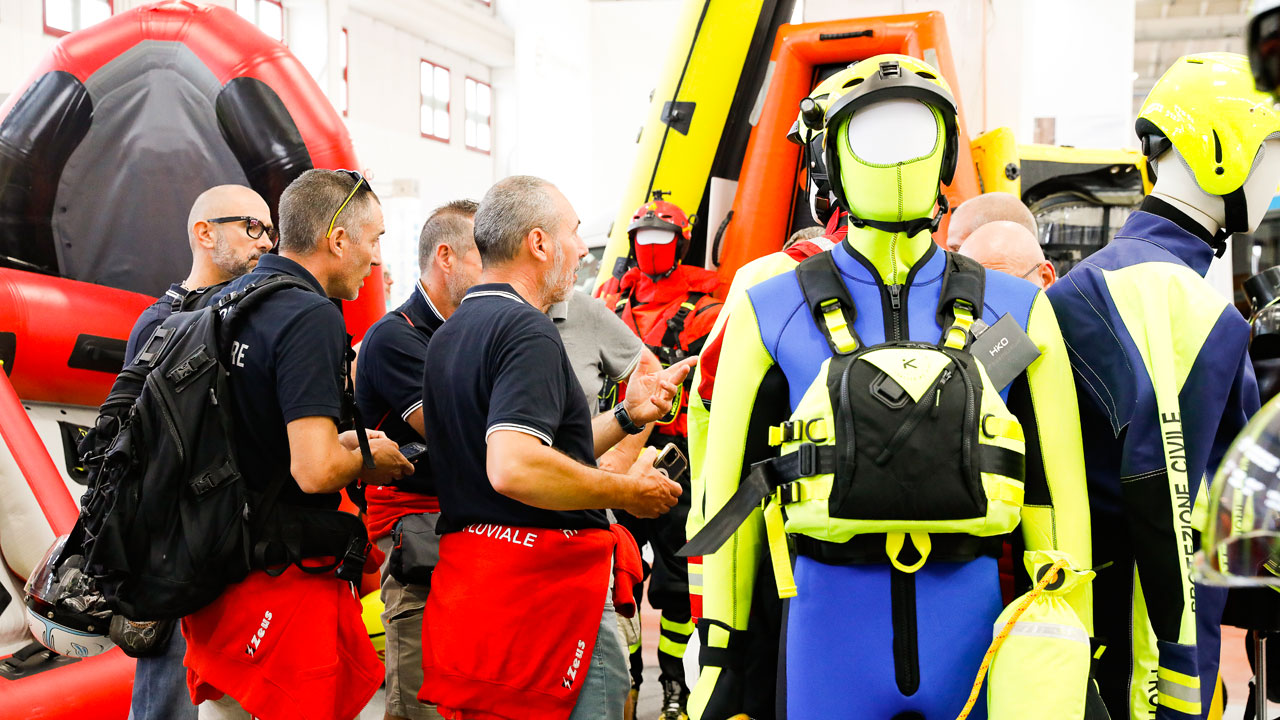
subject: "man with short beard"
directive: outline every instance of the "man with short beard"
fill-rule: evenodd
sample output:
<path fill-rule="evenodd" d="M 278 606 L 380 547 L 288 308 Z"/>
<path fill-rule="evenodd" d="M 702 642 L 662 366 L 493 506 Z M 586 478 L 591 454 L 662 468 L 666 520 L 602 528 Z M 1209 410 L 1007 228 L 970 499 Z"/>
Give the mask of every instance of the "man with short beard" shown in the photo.
<path fill-rule="evenodd" d="M 429 432 L 423 424 L 422 397 L 423 362 L 431 339 L 480 276 L 481 262 L 473 234 L 473 219 L 478 205 L 473 200 L 456 200 L 434 210 L 423 225 L 418 246 L 420 277 L 406 302 L 376 322 L 365 335 L 356 372 L 356 399 L 364 419 L 399 444 L 422 442 Z M 422 681 L 421 642 L 422 614 L 430 586 L 405 573 L 397 578 L 386 564 L 382 572 L 383 625 L 386 631 L 386 720 L 433 720 L 441 717 L 431 706 L 420 703 L 416 697 Z M 370 539 L 387 551 L 392 529 L 410 514 L 428 530 L 435 525 L 439 506 L 428 463 L 419 461 L 413 474 L 399 481 L 396 486 L 371 486 L 365 492 Z M 437 542 L 433 533 L 416 535 L 427 544 Z"/>
<path fill-rule="evenodd" d="M 255 268 L 260 257 L 271 249 L 276 233 L 267 203 L 250 188 L 238 185 L 221 185 L 206 190 L 193 202 L 188 221 L 188 239 L 192 254 L 192 265 L 188 278 L 170 288 L 141 314 L 130 333 L 126 349 L 125 365 L 129 364 L 156 328 L 172 313 L 201 308 L 227 283 Z M 142 651 L 140 643 L 150 645 L 147 656 L 139 657 L 136 665 L 130 720 L 194 720 L 197 713 L 187 694 L 182 659 L 187 647 L 180 634 L 172 632 L 173 623 L 135 622 L 121 617 L 113 623 L 113 637 L 132 653 Z"/>
<path fill-rule="evenodd" d="M 209 189 L 200 194 L 193 203 L 188 220 L 188 240 L 192 255 L 191 270 L 186 279 L 172 286 L 139 316 L 130 334 L 126 350 L 125 365 L 131 362 L 143 341 L 174 311 L 198 309 L 226 283 L 254 269 L 260 256 L 271 250 L 276 234 L 267 204 L 253 189 L 238 185 L 221 185 Z"/>
<path fill-rule="evenodd" d="M 475 216 L 475 241 L 483 262 L 481 279 L 434 337 L 426 355 L 422 407 L 430 463 L 441 501 L 439 558 L 424 618 L 422 700 L 437 703 L 446 717 L 566 717 L 572 720 L 621 720 L 629 684 L 614 615 L 614 598 L 633 613 L 630 591 L 641 574 L 639 552 L 626 530 L 609 525 L 605 510 L 619 507 L 639 517 L 655 517 L 675 506 L 681 487 L 652 466 L 656 451 L 646 450 L 625 474 L 598 469 L 594 460 L 623 438 L 665 415 L 693 362 L 692 358 L 656 373 L 633 372 L 626 398 L 613 411 L 594 418 L 547 308 L 568 298 L 586 248 L 578 234 L 579 221 L 569 201 L 550 183 L 530 176 L 513 176 L 497 182 L 485 195 Z"/>

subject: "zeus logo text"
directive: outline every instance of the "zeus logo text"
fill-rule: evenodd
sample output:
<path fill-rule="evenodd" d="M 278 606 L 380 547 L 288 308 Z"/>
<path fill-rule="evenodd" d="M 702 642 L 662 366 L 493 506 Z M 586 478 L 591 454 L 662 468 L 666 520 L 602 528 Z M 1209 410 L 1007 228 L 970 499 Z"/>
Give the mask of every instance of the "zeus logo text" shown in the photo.
<path fill-rule="evenodd" d="M 268 609 L 265 613 L 260 625 L 245 647 L 245 652 L 248 656 L 253 657 L 258 649 L 262 640 L 263 639 L 272 619 L 272 614 Z"/>
<path fill-rule="evenodd" d="M 562 680 L 562 686 L 566 689 L 571 689 L 576 679 L 576 674 L 580 667 L 586 646 L 585 641 L 579 639 L 575 652 L 575 656 L 571 664 Z"/>

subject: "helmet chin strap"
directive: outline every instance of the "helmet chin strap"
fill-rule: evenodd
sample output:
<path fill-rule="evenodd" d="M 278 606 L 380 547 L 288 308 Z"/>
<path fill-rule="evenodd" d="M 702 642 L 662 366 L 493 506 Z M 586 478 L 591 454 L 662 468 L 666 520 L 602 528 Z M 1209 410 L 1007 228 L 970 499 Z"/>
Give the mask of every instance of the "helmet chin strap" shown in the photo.
<path fill-rule="evenodd" d="M 866 219 L 857 217 L 851 210 L 848 215 L 848 222 L 850 226 L 859 228 L 868 227 L 890 233 L 904 233 L 909 237 L 914 236 L 921 231 L 926 229 L 931 233 L 937 232 L 942 218 L 949 210 L 949 202 L 945 194 L 939 193 L 937 197 L 938 212 L 933 216 L 929 216 L 900 221 L 883 221 Z"/>
<path fill-rule="evenodd" d="M 1243 186 L 1222 197 L 1224 205 L 1224 225 L 1209 244 L 1214 249 L 1215 257 L 1219 258 L 1223 256 L 1226 250 L 1226 240 L 1233 234 L 1239 232 L 1249 232 L 1249 220 L 1246 194 Z"/>

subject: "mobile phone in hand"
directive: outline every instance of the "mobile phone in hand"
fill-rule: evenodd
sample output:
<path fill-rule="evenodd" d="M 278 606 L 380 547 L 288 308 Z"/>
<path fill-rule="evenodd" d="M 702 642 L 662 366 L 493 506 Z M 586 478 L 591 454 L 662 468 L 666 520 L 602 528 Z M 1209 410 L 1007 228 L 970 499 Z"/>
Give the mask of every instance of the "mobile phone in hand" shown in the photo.
<path fill-rule="evenodd" d="M 678 482 L 688 470 L 688 460 L 680 449 L 673 443 L 668 443 L 659 454 L 654 462 L 654 467 L 664 472 L 669 479 Z"/>
<path fill-rule="evenodd" d="M 411 442 L 399 447 L 401 453 L 409 462 L 417 462 L 426 456 L 427 448 L 423 443 L 415 442 Z"/>

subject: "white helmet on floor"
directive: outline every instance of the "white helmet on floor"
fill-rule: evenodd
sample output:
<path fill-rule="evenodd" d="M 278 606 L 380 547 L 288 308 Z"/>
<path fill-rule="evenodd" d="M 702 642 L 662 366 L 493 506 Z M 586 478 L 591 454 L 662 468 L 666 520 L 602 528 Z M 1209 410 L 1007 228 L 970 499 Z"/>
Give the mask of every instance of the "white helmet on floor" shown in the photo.
<path fill-rule="evenodd" d="M 87 657 L 100 654 L 115 646 L 107 636 L 112 615 L 95 583 L 83 571 L 84 556 L 76 554 L 63 558 L 67 539 L 65 535 L 58 538 L 29 577 L 24 590 L 28 626 L 36 640 L 57 654 L 72 657 Z"/>

